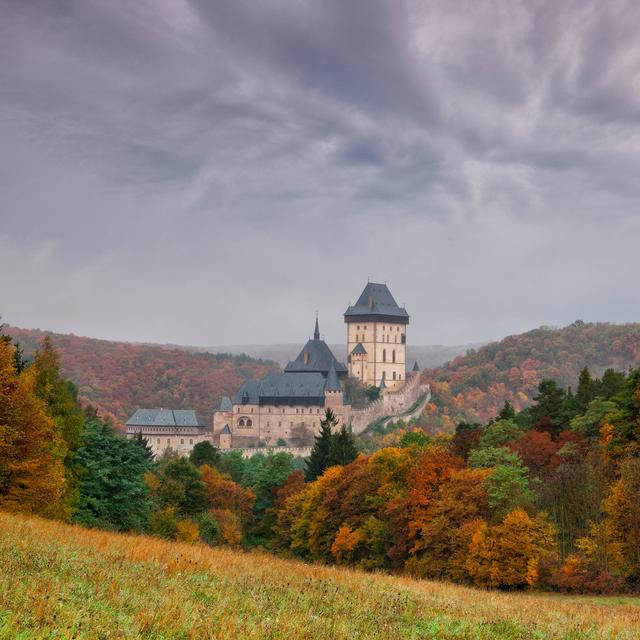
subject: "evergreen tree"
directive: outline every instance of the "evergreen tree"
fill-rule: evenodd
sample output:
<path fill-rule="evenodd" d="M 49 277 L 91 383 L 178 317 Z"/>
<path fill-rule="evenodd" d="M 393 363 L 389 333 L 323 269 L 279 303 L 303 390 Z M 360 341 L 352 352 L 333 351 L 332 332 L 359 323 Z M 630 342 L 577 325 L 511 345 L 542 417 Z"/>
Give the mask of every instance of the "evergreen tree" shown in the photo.
<path fill-rule="evenodd" d="M 504 404 L 498 415 L 498 420 L 512 420 L 515 418 L 516 414 L 515 410 L 512 404 L 507 400 L 505 400 Z"/>
<path fill-rule="evenodd" d="M 132 440 L 132 442 L 141 448 L 144 452 L 146 457 L 149 462 L 153 461 L 154 457 L 152 448 L 149 444 L 148 439 L 143 436 L 141 432 L 137 432 Z"/>
<path fill-rule="evenodd" d="M 94 527 L 124 531 L 132 530 L 141 531 L 146 529 L 150 511 L 150 500 L 144 478 L 145 474 L 150 468 L 150 459 L 146 449 L 134 440 L 125 438 L 115 433 L 109 424 L 93 419 L 85 426 L 84 443 L 77 453 L 76 460 L 81 470 L 79 488 L 79 498 L 74 520 L 82 524 Z"/>
<path fill-rule="evenodd" d="M 329 466 L 336 465 L 347 465 L 358 457 L 358 449 L 352 432 L 343 424 L 338 432 L 332 435 L 332 453 Z"/>
<path fill-rule="evenodd" d="M 601 381 L 596 381 L 596 395 L 600 395 L 609 401 L 624 391 L 625 386 L 626 376 L 624 372 L 616 372 L 614 369 L 608 368 L 604 373 Z"/>
<path fill-rule="evenodd" d="M 320 424 L 320 433 L 315 438 L 315 442 L 311 452 L 310 456 L 306 462 L 305 477 L 307 481 L 312 481 L 321 475 L 332 464 L 333 450 L 333 445 L 332 428 L 336 426 L 338 421 L 334 413 L 331 409 L 326 409 L 324 418 Z"/>
<path fill-rule="evenodd" d="M 220 461 L 220 454 L 217 448 L 216 448 L 208 441 L 204 441 L 196 444 L 193 448 L 189 457 L 191 462 L 197 467 L 199 467 L 205 464 L 216 469 L 219 465 Z"/>
<path fill-rule="evenodd" d="M 585 366 L 580 373 L 578 385 L 575 398 L 576 407 L 579 413 L 583 413 L 587 408 L 589 404 L 594 398 L 594 382 L 587 367 Z"/>
<path fill-rule="evenodd" d="M 566 396 L 565 391 L 557 386 L 556 381 L 549 379 L 543 379 L 538 386 L 538 395 L 533 398 L 535 403 L 530 409 L 530 415 L 535 425 L 539 428 L 555 431 L 560 423 L 559 419 L 563 408 L 563 402 Z"/>

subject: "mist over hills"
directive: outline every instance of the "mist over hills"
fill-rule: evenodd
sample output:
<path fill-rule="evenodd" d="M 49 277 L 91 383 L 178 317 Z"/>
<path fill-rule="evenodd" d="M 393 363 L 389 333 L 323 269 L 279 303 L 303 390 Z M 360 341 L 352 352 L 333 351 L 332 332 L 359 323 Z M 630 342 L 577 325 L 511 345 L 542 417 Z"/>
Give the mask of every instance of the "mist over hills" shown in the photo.
<path fill-rule="evenodd" d="M 297 356 L 303 345 L 298 343 L 288 343 L 286 344 L 271 344 L 218 345 L 203 348 L 195 347 L 188 347 L 189 350 L 200 351 L 204 350 L 210 353 L 229 353 L 233 355 L 246 354 L 253 358 L 274 361 L 283 367 Z M 407 345 L 407 368 L 411 369 L 416 360 L 421 368 L 431 368 L 439 366 L 458 356 L 463 355 L 470 349 L 478 348 L 486 343 L 472 343 L 474 344 L 448 346 L 442 345 Z M 327 343 L 339 361 L 347 362 L 346 343 Z"/>

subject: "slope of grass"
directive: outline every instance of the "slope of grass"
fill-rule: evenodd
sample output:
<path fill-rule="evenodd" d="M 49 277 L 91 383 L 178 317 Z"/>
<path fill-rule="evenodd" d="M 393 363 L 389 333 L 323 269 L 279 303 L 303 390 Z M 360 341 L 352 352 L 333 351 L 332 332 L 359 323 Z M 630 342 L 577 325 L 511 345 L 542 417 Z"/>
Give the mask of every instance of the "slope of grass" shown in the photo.
<path fill-rule="evenodd" d="M 603 599 L 486 592 L 458 586 L 302 564 L 265 555 L 161 541 L 149 537 L 107 533 L 23 516 L 0 513 L 0 638 L 250 638 L 508 638 L 512 639 L 553 638 L 637 638 L 640 627 L 640 601 L 629 598 Z"/>

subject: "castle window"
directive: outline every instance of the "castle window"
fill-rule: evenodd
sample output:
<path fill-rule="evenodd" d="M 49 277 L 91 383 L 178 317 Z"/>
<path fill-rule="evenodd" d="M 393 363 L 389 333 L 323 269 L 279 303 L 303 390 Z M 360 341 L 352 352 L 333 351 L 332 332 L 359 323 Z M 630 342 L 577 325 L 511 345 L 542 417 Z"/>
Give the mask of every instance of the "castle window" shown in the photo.
<path fill-rule="evenodd" d="M 396 373 L 394 370 L 393 375 L 393 380 L 396 380 Z"/>
<path fill-rule="evenodd" d="M 382 361 L 386 363 L 386 349 L 383 349 L 382 360 Z"/>
<path fill-rule="evenodd" d="M 305 364 L 308 364 L 309 360 L 309 356 L 308 352 L 305 351 L 303 358 Z"/>
<path fill-rule="evenodd" d="M 247 419 L 246 423 L 247 427 L 252 427 L 252 421 L 251 419 Z"/>
<path fill-rule="evenodd" d="M 160 444 L 160 438 L 157 439 L 157 444 Z"/>
<path fill-rule="evenodd" d="M 405 334 L 401 334 L 401 343 L 404 344 L 406 343 L 406 338 Z"/>
<path fill-rule="evenodd" d="M 396 361 L 396 353 L 395 348 L 392 352 L 392 362 L 395 363 Z M 395 377 L 395 374 L 394 375 Z"/>
<path fill-rule="evenodd" d="M 360 325 L 357 325 L 357 329 L 359 332 L 360 328 Z"/>
<path fill-rule="evenodd" d="M 268 413 L 271 413 L 271 409 L 269 406 L 268 411 Z"/>
<path fill-rule="evenodd" d="M 253 406 L 251 409 L 251 413 L 255 412 L 254 411 Z"/>
<path fill-rule="evenodd" d="M 180 444 L 183 445 L 184 443 L 184 439 L 181 438 L 180 440 Z"/>
<path fill-rule="evenodd" d="M 193 445 L 193 439 L 190 439 L 189 443 L 192 445 Z"/>
<path fill-rule="evenodd" d="M 283 406 L 282 411 L 283 415 L 285 413 L 285 409 Z"/>

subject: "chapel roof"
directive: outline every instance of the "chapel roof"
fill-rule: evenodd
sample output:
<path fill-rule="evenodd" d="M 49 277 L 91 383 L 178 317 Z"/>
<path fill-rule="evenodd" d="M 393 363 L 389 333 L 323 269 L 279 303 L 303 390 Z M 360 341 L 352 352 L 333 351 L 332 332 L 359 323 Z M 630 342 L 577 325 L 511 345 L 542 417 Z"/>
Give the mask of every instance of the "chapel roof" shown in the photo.
<path fill-rule="evenodd" d="M 314 331 L 314 337 L 308 341 L 295 359 L 287 364 L 284 370 L 286 373 L 295 372 L 301 373 L 314 372 L 319 372 L 326 376 L 332 364 L 338 374 L 346 374 L 347 370 L 346 366 L 338 361 L 326 343 L 320 336 L 317 316 Z"/>

